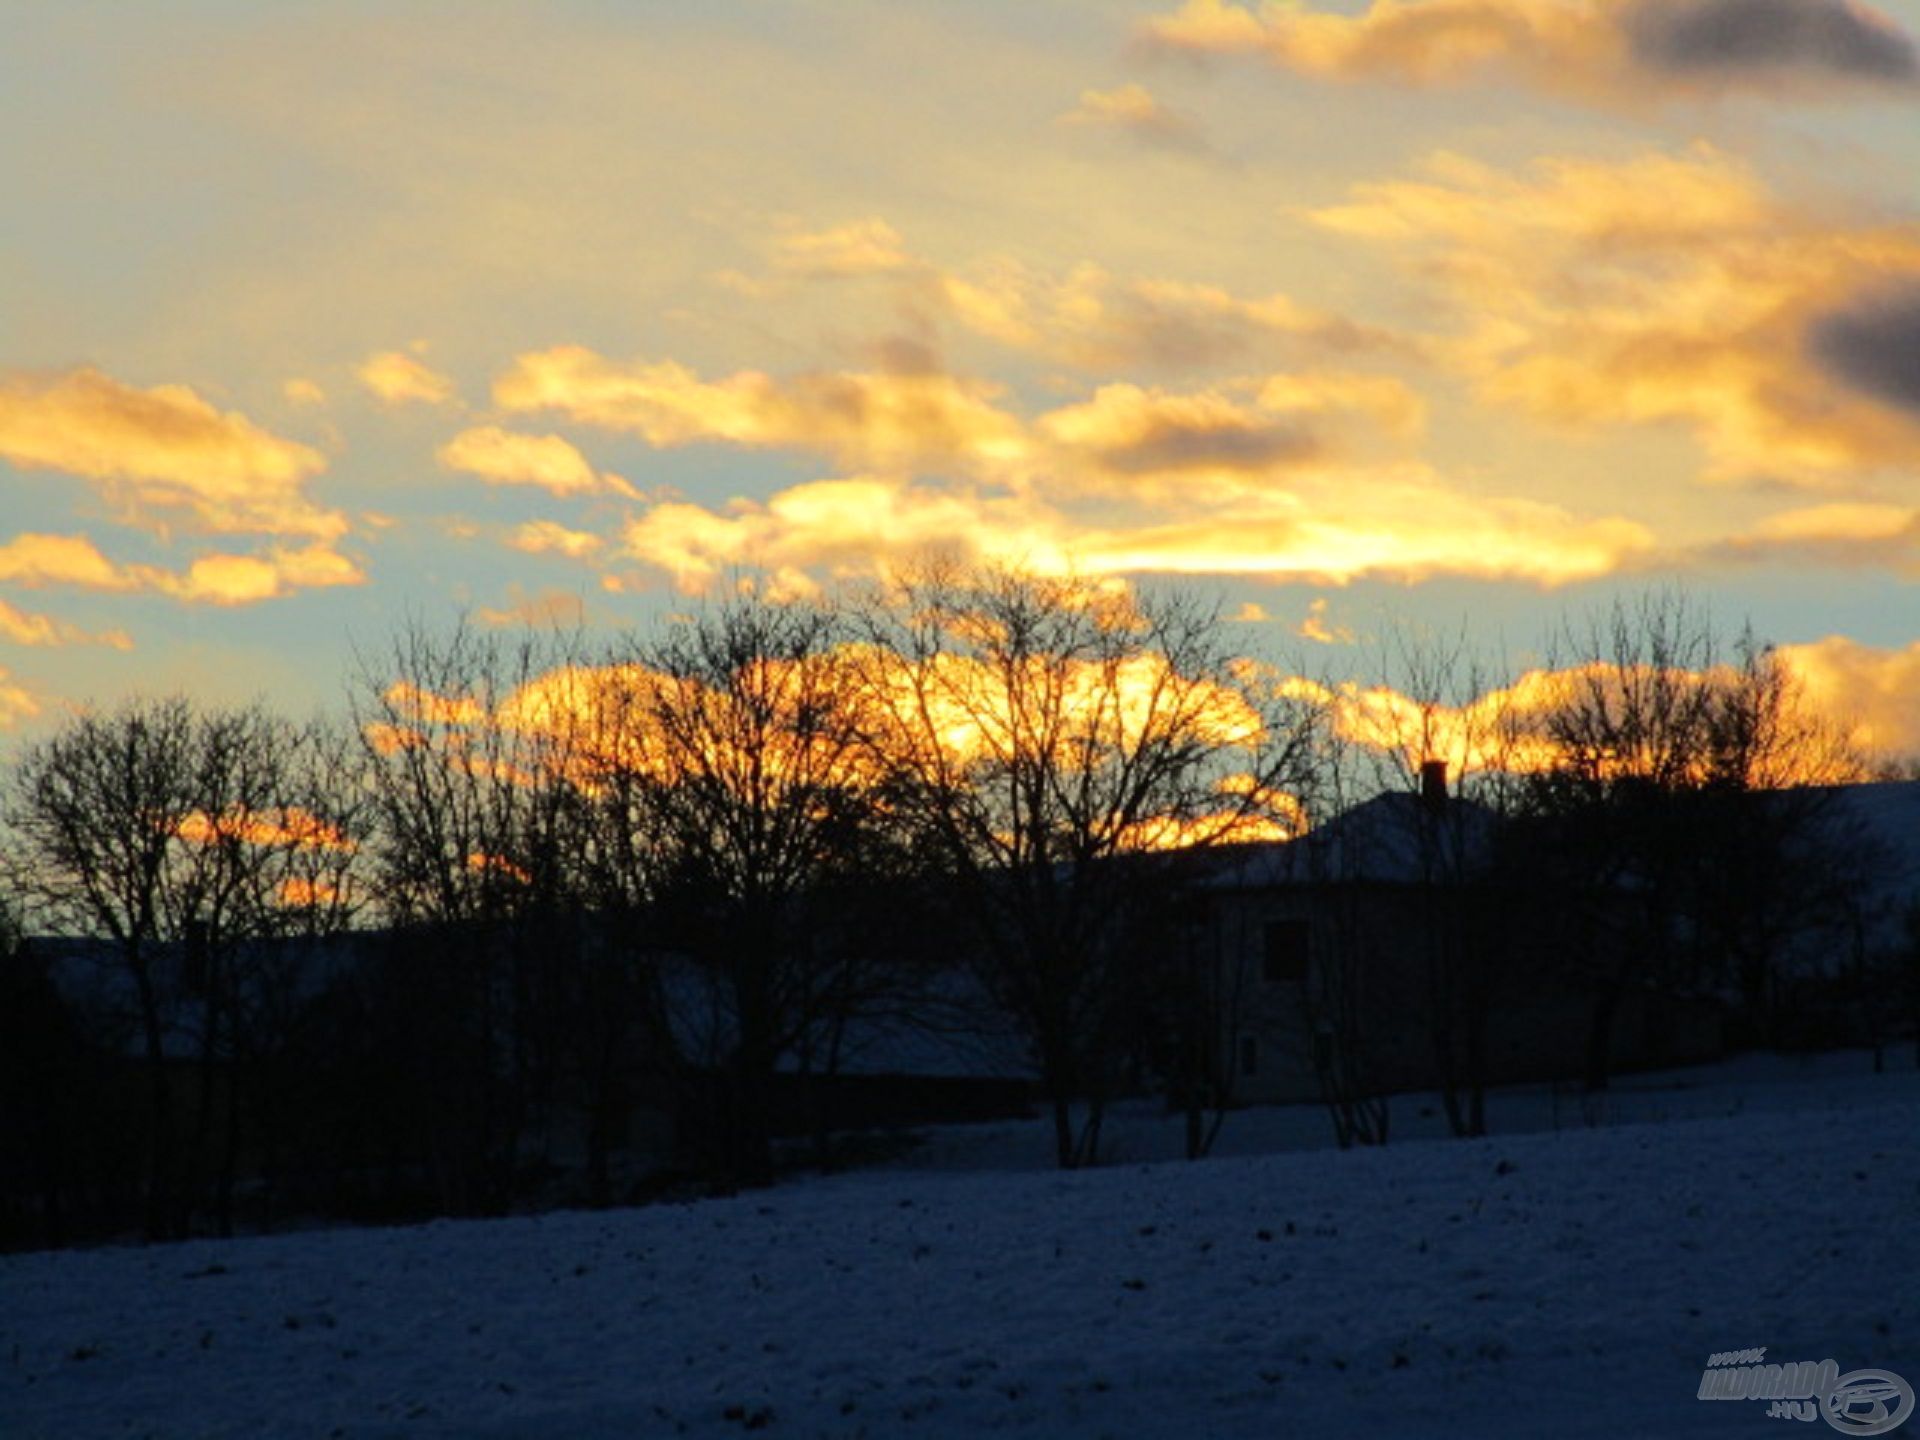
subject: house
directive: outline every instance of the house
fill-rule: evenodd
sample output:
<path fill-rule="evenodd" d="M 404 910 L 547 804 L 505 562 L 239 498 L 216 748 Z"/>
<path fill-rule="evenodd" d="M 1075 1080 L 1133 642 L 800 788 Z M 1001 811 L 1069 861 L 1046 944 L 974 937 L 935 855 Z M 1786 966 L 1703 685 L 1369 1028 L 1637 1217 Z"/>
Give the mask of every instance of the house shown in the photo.
<path fill-rule="evenodd" d="M 1603 914 L 1573 914 L 1562 898 L 1539 892 L 1509 861 L 1511 834 L 1491 810 L 1448 793 L 1443 764 L 1425 769 L 1419 793 L 1382 793 L 1297 839 L 1231 851 L 1196 887 L 1200 916 L 1190 942 L 1203 948 L 1214 988 L 1208 1004 L 1216 1025 L 1212 1084 L 1233 1103 L 1276 1103 L 1432 1089 L 1447 1091 L 1579 1075 L 1612 950 L 1627 942 Z M 1719 1003 L 1638 983 L 1607 1002 L 1612 1069 L 1708 1061 L 1722 1053 Z"/>

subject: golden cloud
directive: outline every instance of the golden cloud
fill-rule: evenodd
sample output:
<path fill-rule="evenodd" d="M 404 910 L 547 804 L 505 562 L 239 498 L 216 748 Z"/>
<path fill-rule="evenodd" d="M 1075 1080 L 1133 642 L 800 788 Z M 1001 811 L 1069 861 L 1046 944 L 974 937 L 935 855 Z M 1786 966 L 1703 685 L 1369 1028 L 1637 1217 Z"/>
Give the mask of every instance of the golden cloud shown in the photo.
<path fill-rule="evenodd" d="M 1857 0 L 1375 0 L 1357 14 L 1332 13 L 1269 0 L 1255 11 L 1218 0 L 1188 0 L 1177 12 L 1148 21 L 1143 34 L 1152 46 L 1193 53 L 1256 55 L 1281 68 L 1324 79 L 1439 86 L 1499 79 L 1584 99 L 1620 102 L 1708 96 L 1742 90 L 1808 93 L 1863 87 L 1911 87 L 1919 75 L 1913 43 L 1888 16 Z"/>
<path fill-rule="evenodd" d="M 1298 637 L 1319 644 L 1350 644 L 1354 639 L 1353 632 L 1345 626 L 1329 623 L 1327 616 L 1328 602 L 1325 597 L 1319 597 L 1310 602 L 1307 613 L 1293 632 Z"/>
<path fill-rule="evenodd" d="M 1144 85 L 1129 83 L 1108 91 L 1090 89 L 1083 91 L 1075 108 L 1059 116 L 1062 124 L 1116 130 L 1156 145 L 1186 150 L 1203 150 L 1207 145 L 1194 119 L 1164 106 Z"/>
<path fill-rule="evenodd" d="M 605 489 L 632 497 L 632 488 L 614 476 L 599 476 L 578 449 L 559 435 L 535 436 L 509 432 L 493 425 L 465 429 L 437 450 L 437 457 L 442 467 L 474 474 L 493 484 L 522 484 L 540 487 L 557 496 L 588 494 Z"/>
<path fill-rule="evenodd" d="M 1555 585 L 1616 572 L 1653 552 L 1653 537 L 1644 527 L 1621 518 L 1586 519 L 1535 501 L 1455 495 L 1416 466 L 1304 476 L 1288 491 L 1237 491 L 1212 504 L 1196 495 L 1195 514 L 1173 523 L 1128 523 L 1057 510 L 1032 493 L 948 492 L 869 478 L 812 482 L 779 492 L 766 501 L 736 500 L 720 511 L 683 501 L 658 505 L 628 525 L 625 553 L 669 572 L 683 589 L 700 590 L 731 569 L 766 569 L 789 588 L 802 588 L 808 570 L 837 575 L 883 573 L 930 550 L 1014 562 L 1045 573 L 1239 575 L 1334 585 L 1366 577 L 1413 581 L 1444 573 Z"/>
<path fill-rule="evenodd" d="M 296 590 L 360 584 L 366 577 L 354 562 L 321 544 L 298 550 L 275 549 L 263 555 L 218 554 L 203 556 L 192 561 L 184 577 L 148 567 L 131 567 L 131 572 L 161 591 L 183 601 L 228 606 L 244 605 L 282 597 Z"/>
<path fill-rule="evenodd" d="M 1416 357 L 1416 343 L 1297 302 L 1282 293 L 1250 300 L 1215 286 L 1160 280 L 1124 279 L 1091 262 L 1052 276 L 1009 259 L 996 259 L 951 274 L 929 267 L 923 287 L 934 304 L 968 329 L 1010 347 L 1084 370 L 1103 371 L 1144 366 L 1176 371 L 1261 358 L 1280 352 L 1343 356 Z"/>
<path fill-rule="evenodd" d="M 1089 401 L 1042 415 L 1036 427 L 1064 453 L 1090 465 L 1098 475 L 1123 479 L 1189 474 L 1259 474 L 1314 459 L 1323 447 L 1306 428 L 1214 391 L 1191 394 L 1172 394 L 1128 384 L 1103 385 Z"/>
<path fill-rule="evenodd" d="M 175 828 L 175 834 L 189 843 L 203 845 L 234 841 L 261 848 L 346 851 L 357 849 L 353 841 L 336 825 L 296 806 L 263 811 L 234 807 L 215 815 L 202 810 L 188 813 Z"/>
<path fill-rule="evenodd" d="M 474 610 L 474 618 L 483 625 L 497 628 L 516 627 L 546 628 L 551 627 L 577 627 L 585 621 L 585 606 L 580 596 L 573 592 L 551 589 L 529 596 L 516 585 L 509 587 L 510 603 L 502 608 L 481 607 Z"/>
<path fill-rule="evenodd" d="M 683 590 L 699 591 L 730 570 L 751 568 L 768 572 L 788 591 L 802 593 L 811 588 L 803 572 L 818 569 L 834 575 L 872 574 L 931 550 L 952 549 L 971 557 L 1006 559 L 1057 573 L 1069 567 L 1053 522 L 1019 499 L 974 493 L 951 493 L 863 477 L 811 482 L 780 491 L 764 502 L 735 500 L 722 513 L 688 502 L 662 502 L 628 524 L 624 538 L 626 555 L 666 570 Z"/>
<path fill-rule="evenodd" d="M 119 650 L 132 649 L 132 640 L 122 631 L 112 631 L 96 634 L 50 616 L 22 610 L 0 597 L 0 637 L 24 646 L 53 647 L 80 644 L 103 644 Z"/>
<path fill-rule="evenodd" d="M 556 553 L 575 560 L 585 560 L 603 547 L 604 542 L 598 535 L 571 529 L 550 520 L 534 520 L 519 525 L 508 540 L 512 548 L 531 554 Z"/>
<path fill-rule="evenodd" d="M 1843 726 L 1854 743 L 1870 753 L 1898 757 L 1920 757 L 1920 641 L 1902 648 L 1878 648 L 1836 635 L 1812 643 L 1783 646 L 1779 652 L 1806 689 L 1809 699 L 1824 713 Z"/>
<path fill-rule="evenodd" d="M 235 605 L 277 598 L 295 590 L 359 584 L 366 578 L 357 565 L 327 544 L 317 542 L 297 549 L 275 547 L 263 555 L 211 554 L 194 559 L 184 574 L 147 564 L 117 564 L 109 559 L 87 537 L 26 533 L 0 546 L 0 582 L 31 588 L 53 585 L 108 591 L 153 590 L 183 601 Z"/>
<path fill-rule="evenodd" d="M 355 372 L 363 385 L 382 402 L 392 405 L 414 403 L 440 406 L 455 398 L 455 387 L 450 379 L 432 370 L 412 355 L 392 350 L 371 355 Z"/>
<path fill-rule="evenodd" d="M 903 247 L 902 236 L 880 217 L 868 217 L 819 232 L 795 231 L 782 236 L 775 243 L 775 266 L 784 273 L 819 278 L 839 278 L 896 272 L 914 263 Z"/>
<path fill-rule="evenodd" d="M 139 587 L 139 579 L 113 563 L 85 535 L 57 535 L 24 532 L 0 547 L 0 582 L 31 588 L 49 585 L 73 586 L 101 590 L 125 590 Z"/>
<path fill-rule="evenodd" d="M 9 673 L 4 667 L 0 667 L 0 730 L 12 728 L 24 720 L 33 718 L 41 713 L 41 707 L 33 695 L 26 689 L 10 680 Z"/>
<path fill-rule="evenodd" d="M 1340 233 L 1402 246 L 1421 274 L 1437 274 L 1462 316 L 1462 328 L 1442 349 L 1491 399 L 1565 426 L 1676 423 L 1694 430 L 1706 452 L 1708 477 L 1826 484 L 1864 466 L 1911 466 L 1920 438 L 1920 411 L 1894 403 L 1832 361 L 1814 341 L 1835 314 L 1855 315 L 1863 300 L 1883 292 L 1887 274 L 1920 275 L 1920 225 L 1836 227 L 1775 199 L 1742 164 L 1698 145 L 1682 155 L 1647 154 L 1619 163 L 1550 158 L 1517 175 L 1446 155 L 1429 162 L 1427 179 L 1357 186 L 1351 203 L 1316 212 L 1316 221 Z"/>
<path fill-rule="evenodd" d="M 178 516 L 205 530 L 305 536 L 329 542 L 344 533 L 347 521 L 337 512 L 316 507 L 301 491 L 305 481 L 325 468 L 322 455 L 306 446 L 271 435 L 236 412 L 221 413 L 186 386 L 164 385 L 141 391 L 90 367 L 57 374 L 0 372 L 0 458 L 20 467 L 63 471 L 99 482 L 104 493 L 133 519 L 150 522 Z"/>
<path fill-rule="evenodd" d="M 1339 585 L 1366 577 L 1413 583 L 1441 574 L 1557 585 L 1619 572 L 1652 553 L 1653 537 L 1643 525 L 1621 518 L 1584 519 L 1549 504 L 1518 498 L 1480 498 L 1449 492 L 1416 468 L 1402 470 L 1328 477 L 1289 494 L 1260 494 L 1181 521 L 1158 525 L 1081 531 L 1070 548 L 1080 564 L 1097 572 L 1244 575 L 1296 582 Z"/>
<path fill-rule="evenodd" d="M 510 411 L 557 410 L 577 422 L 638 434 L 660 449 L 705 441 L 823 453 L 847 468 L 898 471 L 1010 462 L 1024 454 L 1026 442 L 1018 421 L 993 406 L 999 387 L 940 374 L 824 373 L 780 379 L 748 370 L 711 383 L 675 362 L 620 365 L 577 345 L 522 355 L 494 385 L 495 402 Z"/>

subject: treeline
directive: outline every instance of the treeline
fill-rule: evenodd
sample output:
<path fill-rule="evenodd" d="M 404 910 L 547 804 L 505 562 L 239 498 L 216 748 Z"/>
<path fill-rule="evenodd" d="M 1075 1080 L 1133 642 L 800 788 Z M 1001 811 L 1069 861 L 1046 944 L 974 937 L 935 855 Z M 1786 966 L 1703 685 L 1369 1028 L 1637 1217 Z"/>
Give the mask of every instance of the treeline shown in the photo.
<path fill-rule="evenodd" d="M 1319 714 L 1234 663 L 1208 613 L 1182 596 L 1146 603 L 1076 580 L 932 571 L 882 597 L 830 606 L 738 596 L 664 629 L 589 652 L 584 640 L 408 630 L 362 667 L 348 725 L 294 725 L 260 706 L 218 711 L 176 697 L 83 714 L 15 757 L 4 790 L 7 876 L 27 930 L 95 940 L 123 1000 L 143 1094 L 81 1082 L 91 1037 L 64 1031 L 49 977 L 16 965 L 10 983 L 35 990 L 9 1007 L 9 1187 L 37 1199 L 51 1228 L 81 1191 L 138 1189 L 148 1235 L 232 1226 L 237 1201 L 320 1168 L 340 1194 L 299 1186 L 298 1203 L 375 1205 L 382 1188 L 428 1210 L 489 1214 L 515 1202 L 531 1138 L 561 1106 L 583 1116 L 591 1199 L 610 1198 L 609 1160 L 621 1121 L 645 1098 L 684 1120 L 679 1152 L 698 1171 L 749 1185 L 772 1175 L 776 1073 L 831 1071 L 839 1035 L 856 1017 L 927 1018 L 981 1000 L 1024 1034 L 1056 1120 L 1062 1164 L 1092 1153 L 1069 1104 L 1115 1087 L 1140 1012 L 1126 952 L 1182 843 L 1273 833 L 1314 785 Z M 390 952 L 379 965 L 338 965 L 370 929 Z"/>
<path fill-rule="evenodd" d="M 658 629 L 609 641 L 409 628 L 361 664 L 345 722 L 292 723 L 262 704 L 226 710 L 168 697 L 82 713 L 12 757 L 0 806 L 10 935 L 52 936 L 5 966 L 2 1213 L 12 1240 L 94 1233 L 136 1220 L 155 1239 L 303 1214 L 496 1214 L 538 1193 L 541 1159 L 565 1138 L 583 1155 L 583 1198 L 600 1204 L 634 1193 L 615 1163 L 639 1114 L 671 1117 L 665 1145 L 686 1173 L 744 1185 L 772 1178 L 778 1133 L 816 1128 L 850 1026 L 964 1026 L 985 1012 L 1012 1028 L 1031 1062 L 1063 1167 L 1095 1159 L 1106 1101 L 1155 1077 L 1173 1091 L 1225 1100 L 1192 1073 L 1212 984 L 1167 961 L 1195 869 L 1223 846 L 1295 835 L 1366 790 L 1412 781 L 1424 759 L 1455 757 L 1481 802 L 1555 829 L 1552 882 L 1608 908 L 1626 888 L 1648 929 L 1614 986 L 1687 961 L 1737 977 L 1765 1027 L 1785 931 L 1810 868 L 1806 814 L 1738 826 L 1739 859 L 1709 876 L 1697 858 L 1729 829 L 1709 803 L 1805 778 L 1811 758 L 1844 779 L 1852 762 L 1802 716 L 1783 668 L 1751 642 L 1723 656 L 1685 603 L 1656 597 L 1573 635 L 1551 691 L 1487 705 L 1459 647 L 1401 643 L 1388 658 L 1396 705 L 1246 661 L 1226 644 L 1215 614 L 1180 592 L 1146 598 L 1079 579 L 931 568 L 882 592 L 814 604 L 741 594 Z M 65 1003 L 54 971 L 95 966 L 119 1034 Z"/>

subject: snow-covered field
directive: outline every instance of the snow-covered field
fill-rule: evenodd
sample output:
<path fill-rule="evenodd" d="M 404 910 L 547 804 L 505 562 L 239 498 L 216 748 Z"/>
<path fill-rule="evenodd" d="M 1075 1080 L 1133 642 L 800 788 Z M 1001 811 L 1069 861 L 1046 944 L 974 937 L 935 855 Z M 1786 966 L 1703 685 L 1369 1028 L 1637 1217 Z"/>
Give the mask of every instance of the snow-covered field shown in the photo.
<path fill-rule="evenodd" d="M 1920 1089 L 1910 1068 L 1876 1077 L 1845 1056 L 1825 1066 L 1716 1079 L 1710 1101 L 1646 1122 L 1508 1135 L 1474 1143 L 1415 1139 L 1374 1151 L 1294 1150 L 1059 1175 L 1041 1170 L 891 1170 L 804 1181 L 736 1199 L 640 1210 L 0 1258 L 0 1437 L 346 1436 L 969 1435 L 1164 1437 L 1758 1437 L 1774 1432 L 1765 1401 L 1703 1402 L 1694 1397 L 1709 1352 L 1767 1345 L 1769 1358 L 1890 1369 L 1920 1383 Z M 1228 1123 L 1244 1144 L 1280 1121 L 1246 1114 Z M 1727 1099 L 1771 1086 L 1774 1104 Z"/>

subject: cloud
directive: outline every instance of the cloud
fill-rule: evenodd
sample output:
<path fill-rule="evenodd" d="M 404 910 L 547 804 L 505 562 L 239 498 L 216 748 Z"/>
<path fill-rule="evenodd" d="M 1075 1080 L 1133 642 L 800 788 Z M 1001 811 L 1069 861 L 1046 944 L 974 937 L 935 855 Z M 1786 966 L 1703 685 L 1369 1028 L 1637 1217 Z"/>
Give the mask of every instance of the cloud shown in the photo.
<path fill-rule="evenodd" d="M 1857 0 L 1374 0 L 1357 15 L 1318 11 L 1297 4 L 1263 3 L 1257 12 L 1217 0 L 1190 0 L 1176 12 L 1148 21 L 1142 33 L 1150 46 L 1187 53 L 1256 55 L 1283 69 L 1322 79 L 1434 86 L 1503 81 L 1589 101 L 1639 103 L 1749 91 L 1815 93 L 1839 89 L 1909 87 L 1917 78 L 1913 43 L 1890 18 Z"/>
<path fill-rule="evenodd" d="M 144 390 L 128 386 L 97 370 L 84 368 L 60 373 L 0 371 L 0 458 L 20 467 L 61 471 L 97 481 L 104 494 L 136 524 L 182 518 L 200 529 L 223 533 L 252 532 L 333 540 L 346 531 L 344 516 L 313 504 L 301 491 L 305 481 L 325 468 L 324 458 L 311 448 L 267 433 L 236 412 L 221 413 L 186 386 L 163 385 Z"/>
<path fill-rule="evenodd" d="M 263 555 L 217 554 L 196 558 L 183 576 L 140 566 L 134 571 L 158 590 L 184 602 L 236 606 L 280 598 L 296 590 L 360 584 L 366 577 L 353 562 L 322 544 L 295 551 L 275 550 Z"/>
<path fill-rule="evenodd" d="M 1920 435 L 1920 409 L 1901 408 L 1900 358 L 1914 339 L 1915 311 L 1886 277 L 1906 273 L 1920 290 L 1920 225 L 1834 223 L 1777 199 L 1741 164 L 1704 145 L 1679 154 L 1650 153 L 1615 162 L 1551 157 L 1515 174 L 1444 154 L 1429 161 L 1424 179 L 1357 186 L 1349 203 L 1313 212 L 1315 221 L 1335 232 L 1396 248 L 1457 312 L 1460 328 L 1432 351 L 1478 382 L 1482 396 L 1568 428 L 1667 423 L 1691 428 L 1706 451 L 1708 478 L 1830 485 L 1866 466 L 1913 466 Z"/>
<path fill-rule="evenodd" d="M 749 568 L 768 571 L 785 590 L 801 593 L 810 588 L 804 572 L 821 571 L 834 576 L 871 575 L 932 550 L 954 551 L 970 558 L 998 558 L 1056 572 L 1069 567 L 1049 519 L 1019 499 L 903 485 L 879 478 L 859 477 L 811 482 L 780 491 L 764 502 L 737 499 L 720 512 L 680 500 L 658 504 L 628 525 L 624 538 L 626 555 L 669 572 L 681 589 L 699 591 L 730 570 Z"/>
<path fill-rule="evenodd" d="M 1328 603 L 1324 596 L 1312 600 L 1305 616 L 1293 632 L 1297 637 L 1321 644 L 1351 644 L 1354 638 L 1352 631 L 1343 626 L 1329 624 L 1327 618 Z"/>
<path fill-rule="evenodd" d="M 1654 548 L 1646 527 L 1622 518 L 1585 519 L 1552 505 L 1519 498 L 1483 498 L 1457 494 L 1412 471 L 1396 480 L 1392 475 L 1350 475 L 1292 494 L 1259 496 L 1166 524 L 1109 527 L 1078 532 L 1070 549 L 1085 567 L 1104 573 L 1152 573 L 1259 576 L 1279 581 L 1339 585 L 1366 578 L 1416 583 L 1442 574 L 1554 586 L 1611 574 L 1640 563 Z"/>
<path fill-rule="evenodd" d="M 1281 420 L 1218 392 L 1170 394 L 1129 384 L 1102 386 L 1089 401 L 1047 413 L 1038 419 L 1037 428 L 1057 445 L 1107 477 L 1181 476 L 1190 472 L 1258 473 L 1311 460 L 1323 447 L 1310 431 L 1292 420 Z"/>
<path fill-rule="evenodd" d="M 81 644 L 101 644 L 122 650 L 132 649 L 132 641 L 122 630 L 94 633 L 47 615 L 24 611 L 0 597 L 0 638 L 25 646 L 54 647 Z"/>
<path fill-rule="evenodd" d="M 575 560 L 585 560 L 601 549 L 604 543 L 599 535 L 571 529 L 551 520 L 533 520 L 518 526 L 508 540 L 512 548 L 531 554 L 556 553 Z"/>
<path fill-rule="evenodd" d="M 1913 42 L 1890 18 L 1854 0 L 1641 0 L 1625 9 L 1625 26 L 1634 58 L 1646 65 L 1690 78 L 1795 73 L 1844 81 L 1906 85 L 1920 76 Z"/>
<path fill-rule="evenodd" d="M 522 484 L 540 487 L 559 497 L 607 491 L 632 496 L 633 489 L 614 475 L 599 476 L 578 449 L 559 435 L 535 436 L 509 432 L 493 425 L 464 430 L 438 449 L 437 458 L 443 467 L 474 474 L 492 484 Z"/>
<path fill-rule="evenodd" d="M 233 605 L 279 597 L 295 590 L 359 584 L 366 579 L 357 564 L 320 541 L 295 549 L 275 547 L 263 555 L 213 554 L 195 558 L 183 574 L 150 564 L 119 564 L 105 557 L 88 537 L 26 533 L 0 546 L 0 582 L 27 588 L 63 586 L 111 592 L 156 591 L 184 601 Z"/>
<path fill-rule="evenodd" d="M 1101 515 L 1055 508 L 1036 493 L 952 492 L 875 477 L 810 482 L 778 492 L 764 502 L 740 499 L 718 510 L 682 501 L 659 504 L 629 524 L 624 538 L 628 556 L 667 571 L 683 589 L 701 590 L 733 568 L 774 571 L 784 586 L 801 589 L 807 571 L 837 576 L 874 574 L 935 549 L 963 558 L 1012 561 L 1047 573 L 1229 575 L 1339 585 L 1363 578 L 1413 582 L 1440 574 L 1556 585 L 1608 574 L 1638 563 L 1653 550 L 1653 537 L 1641 526 L 1620 518 L 1589 519 L 1527 499 L 1466 497 L 1449 491 L 1416 466 L 1377 472 L 1338 471 L 1304 480 L 1290 491 L 1238 491 L 1213 504 L 1204 493 L 1181 520 L 1160 523 L 1127 513 Z"/>
<path fill-rule="evenodd" d="M 1858 391 L 1920 419 L 1920 278 L 1918 274 L 1912 282 L 1900 288 L 1859 297 L 1838 311 L 1818 318 L 1807 332 L 1813 357 L 1829 372 Z"/>
<path fill-rule="evenodd" d="M 0 583 L 33 588 L 51 585 L 72 586 L 100 590 L 125 590 L 137 587 L 138 582 L 100 552 L 92 540 L 85 536 L 23 533 L 0 546 Z"/>
<path fill-rule="evenodd" d="M 1083 91 L 1075 108 L 1058 117 L 1062 123 L 1072 126 L 1113 130 L 1151 144 L 1184 151 L 1203 151 L 1209 146 L 1193 118 L 1167 108 L 1144 86 L 1131 82 L 1107 91 L 1090 89 Z"/>
<path fill-rule="evenodd" d="M 1219 287 L 1175 281 L 1121 278 L 1094 263 L 1081 264 L 1058 276 L 1003 258 L 953 272 L 933 272 L 926 286 L 933 304 L 968 329 L 1014 349 L 1094 373 L 1145 366 L 1173 372 L 1282 356 L 1415 358 L 1416 346 L 1405 338 L 1297 302 L 1282 293 L 1250 300 Z"/>
<path fill-rule="evenodd" d="M 513 412 L 556 410 L 576 422 L 637 434 L 659 449 L 702 442 L 824 453 L 845 468 L 895 471 L 962 468 L 1017 459 L 1026 445 L 1019 422 L 993 405 L 999 387 L 940 374 L 818 373 L 782 378 L 747 370 L 710 383 L 675 362 L 619 364 L 575 345 L 521 355 L 494 385 L 495 403 Z"/>
<path fill-rule="evenodd" d="M 475 609 L 474 616 L 482 625 L 498 628 L 524 627 L 533 628 L 577 627 L 584 623 L 586 607 L 577 593 L 554 589 L 545 590 L 536 595 L 528 595 L 516 584 L 509 587 L 509 604 L 502 608 L 482 607 Z"/>
<path fill-rule="evenodd" d="M 285 381 L 282 386 L 282 395 L 290 403 L 305 407 L 324 406 L 327 402 L 326 392 L 318 383 L 306 378 L 296 377 Z"/>
<path fill-rule="evenodd" d="M 794 283 L 872 276 L 892 282 L 902 325 L 915 333 L 941 322 L 1013 350 L 1087 372 L 1131 371 L 1144 367 L 1185 373 L 1204 366 L 1295 363 L 1309 357 L 1419 359 L 1418 348 L 1409 338 L 1302 304 L 1281 293 L 1250 299 L 1213 285 L 1118 275 L 1087 261 L 1058 274 L 1038 269 L 1010 256 L 992 255 L 952 268 L 910 251 L 894 227 L 874 217 L 822 232 L 787 236 L 774 242 L 772 277 L 757 277 L 726 270 L 718 278 L 729 288 L 762 301 Z M 883 367 L 894 373 L 931 372 L 923 343 L 916 359 Z"/>
<path fill-rule="evenodd" d="M 1873 647 L 1836 634 L 1808 644 L 1782 646 L 1779 652 L 1806 689 L 1809 699 L 1823 712 L 1846 726 L 1853 742 L 1869 752 L 1887 756 L 1920 756 L 1920 642 L 1894 649 Z"/>
<path fill-rule="evenodd" d="M 775 245 L 775 266 L 784 273 L 814 278 L 842 278 L 896 272 L 915 263 L 903 248 L 902 238 L 896 230 L 880 217 L 867 217 L 819 232 L 795 231 L 778 238 Z"/>
<path fill-rule="evenodd" d="M 41 706 L 30 691 L 9 679 L 9 673 L 4 667 L 0 667 L 0 730 L 15 728 L 21 721 L 33 718 L 41 713 Z"/>
<path fill-rule="evenodd" d="M 1071 491 L 1104 491 L 1154 503 L 1193 503 L 1198 486 L 1215 502 L 1234 490 L 1268 486 L 1276 479 L 1371 446 L 1390 448 L 1420 434 L 1426 413 L 1421 399 L 1395 378 L 1331 373 L 1229 378 L 1206 390 L 1179 392 L 1124 383 L 1100 386 L 1088 400 L 1041 414 L 1034 423 L 1036 443 L 1046 443 L 1037 485 Z"/>
<path fill-rule="evenodd" d="M 438 406 L 456 398 L 455 387 L 450 379 L 433 371 L 416 358 L 403 352 L 389 351 L 370 356 L 355 372 L 364 387 L 384 403 L 391 405 L 417 403 Z"/>

